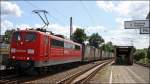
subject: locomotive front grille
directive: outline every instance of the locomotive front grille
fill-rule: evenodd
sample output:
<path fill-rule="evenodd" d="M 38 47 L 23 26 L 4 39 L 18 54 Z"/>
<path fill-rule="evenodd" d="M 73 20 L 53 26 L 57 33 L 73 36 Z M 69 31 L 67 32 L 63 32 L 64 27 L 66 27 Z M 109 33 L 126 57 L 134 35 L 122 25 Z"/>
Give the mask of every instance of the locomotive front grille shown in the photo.
<path fill-rule="evenodd" d="M 30 61 L 26 60 L 28 61 L 24 60 L 10 60 L 10 62 L 11 66 L 23 68 L 25 68 L 25 69 L 33 66 L 34 62 L 32 61 Z"/>

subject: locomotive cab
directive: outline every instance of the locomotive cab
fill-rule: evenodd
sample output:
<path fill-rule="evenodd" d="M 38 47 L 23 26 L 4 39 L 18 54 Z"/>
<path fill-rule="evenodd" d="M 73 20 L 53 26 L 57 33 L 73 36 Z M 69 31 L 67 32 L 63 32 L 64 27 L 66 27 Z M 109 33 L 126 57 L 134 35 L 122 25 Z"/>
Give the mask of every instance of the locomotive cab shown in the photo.
<path fill-rule="evenodd" d="M 37 47 L 38 41 L 35 41 L 38 39 L 35 39 L 39 36 L 34 32 L 20 32 L 16 31 L 18 32 L 14 32 L 12 37 L 11 46 L 10 55 L 12 59 L 21 60 L 30 60 L 34 59 L 34 56 L 38 53 L 34 50 L 37 49 L 38 45 Z"/>
<path fill-rule="evenodd" d="M 37 38 L 39 37 L 38 33 L 34 31 L 27 31 L 23 30 L 21 31 L 17 31 L 13 33 L 11 41 L 10 52 L 10 58 L 12 62 L 12 63 L 16 63 L 14 64 L 12 64 L 12 66 L 24 68 L 29 68 L 27 67 L 33 66 L 33 60 L 35 60 L 35 58 L 38 53 L 39 52 L 37 52 L 39 48 L 38 49 L 39 45 L 38 47 L 39 42 Z"/>

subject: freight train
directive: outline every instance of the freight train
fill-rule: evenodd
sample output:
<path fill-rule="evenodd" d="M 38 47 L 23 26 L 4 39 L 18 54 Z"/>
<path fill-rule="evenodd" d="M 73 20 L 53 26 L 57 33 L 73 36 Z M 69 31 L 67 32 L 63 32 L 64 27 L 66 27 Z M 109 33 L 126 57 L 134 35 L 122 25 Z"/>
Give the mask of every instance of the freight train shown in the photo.
<path fill-rule="evenodd" d="M 13 33 L 10 45 L 10 55 L 9 57 L 11 66 L 12 66 L 16 69 L 21 72 L 21 71 L 36 70 L 39 72 L 44 71 L 42 70 L 46 67 L 50 68 L 49 67 L 56 65 L 69 63 L 78 62 L 88 62 L 97 60 L 101 60 L 112 59 L 113 57 L 113 53 L 111 52 L 107 52 L 100 49 L 95 48 L 91 46 L 82 46 L 81 44 L 74 42 L 70 40 L 64 39 L 64 38 L 49 34 L 44 33 L 44 32 L 33 30 L 19 30 Z"/>

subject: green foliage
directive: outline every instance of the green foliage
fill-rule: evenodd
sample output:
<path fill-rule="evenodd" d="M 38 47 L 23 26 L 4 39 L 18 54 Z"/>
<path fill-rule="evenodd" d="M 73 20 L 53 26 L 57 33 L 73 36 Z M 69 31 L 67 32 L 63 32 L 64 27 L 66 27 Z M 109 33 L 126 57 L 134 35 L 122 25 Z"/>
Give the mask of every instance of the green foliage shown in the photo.
<path fill-rule="evenodd" d="M 145 50 L 137 50 L 134 55 L 134 59 L 137 61 L 139 61 L 141 59 L 145 58 L 146 54 L 144 51 Z"/>
<path fill-rule="evenodd" d="M 10 41 L 12 34 L 15 30 L 16 29 L 12 29 L 10 30 L 6 30 L 5 32 L 4 39 L 4 43 L 9 44 L 10 42 Z"/>
<path fill-rule="evenodd" d="M 145 51 L 146 55 L 147 58 L 150 59 L 150 48 L 144 48 L 143 51 Z"/>
<path fill-rule="evenodd" d="M 145 64 L 149 64 L 150 59 L 146 58 L 142 58 L 144 59 L 141 59 L 137 62 L 140 63 Z"/>
<path fill-rule="evenodd" d="M 110 52 L 114 52 L 114 44 L 113 46 L 112 42 L 106 42 L 108 43 L 104 44 L 101 46 L 102 50 L 109 51 Z"/>
<path fill-rule="evenodd" d="M 150 49 L 149 47 L 147 54 L 147 58 L 150 59 Z"/>
<path fill-rule="evenodd" d="M 89 38 L 89 45 L 91 46 L 95 46 L 93 47 L 99 48 L 99 45 L 104 42 L 104 39 L 97 33 L 93 33 Z"/>
<path fill-rule="evenodd" d="M 86 34 L 84 30 L 85 29 L 77 28 L 76 30 L 71 37 L 72 40 L 79 43 L 83 44 L 84 42 L 87 38 Z"/>

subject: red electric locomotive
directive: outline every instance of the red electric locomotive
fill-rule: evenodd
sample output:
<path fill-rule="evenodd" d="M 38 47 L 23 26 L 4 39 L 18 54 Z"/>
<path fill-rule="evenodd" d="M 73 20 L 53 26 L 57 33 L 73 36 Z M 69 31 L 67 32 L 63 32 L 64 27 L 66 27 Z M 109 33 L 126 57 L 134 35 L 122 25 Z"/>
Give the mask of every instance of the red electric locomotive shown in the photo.
<path fill-rule="evenodd" d="M 60 64 L 73 62 L 77 62 L 82 60 L 82 46 L 79 44 L 69 40 L 63 39 L 65 38 L 60 38 L 60 37 L 44 33 L 45 32 L 42 32 L 34 30 L 20 30 L 15 32 L 14 32 L 12 36 L 10 50 L 10 56 L 11 62 L 16 69 L 17 67 L 17 70 L 27 70 L 37 68 L 35 69 L 40 69 L 44 67 Z"/>

